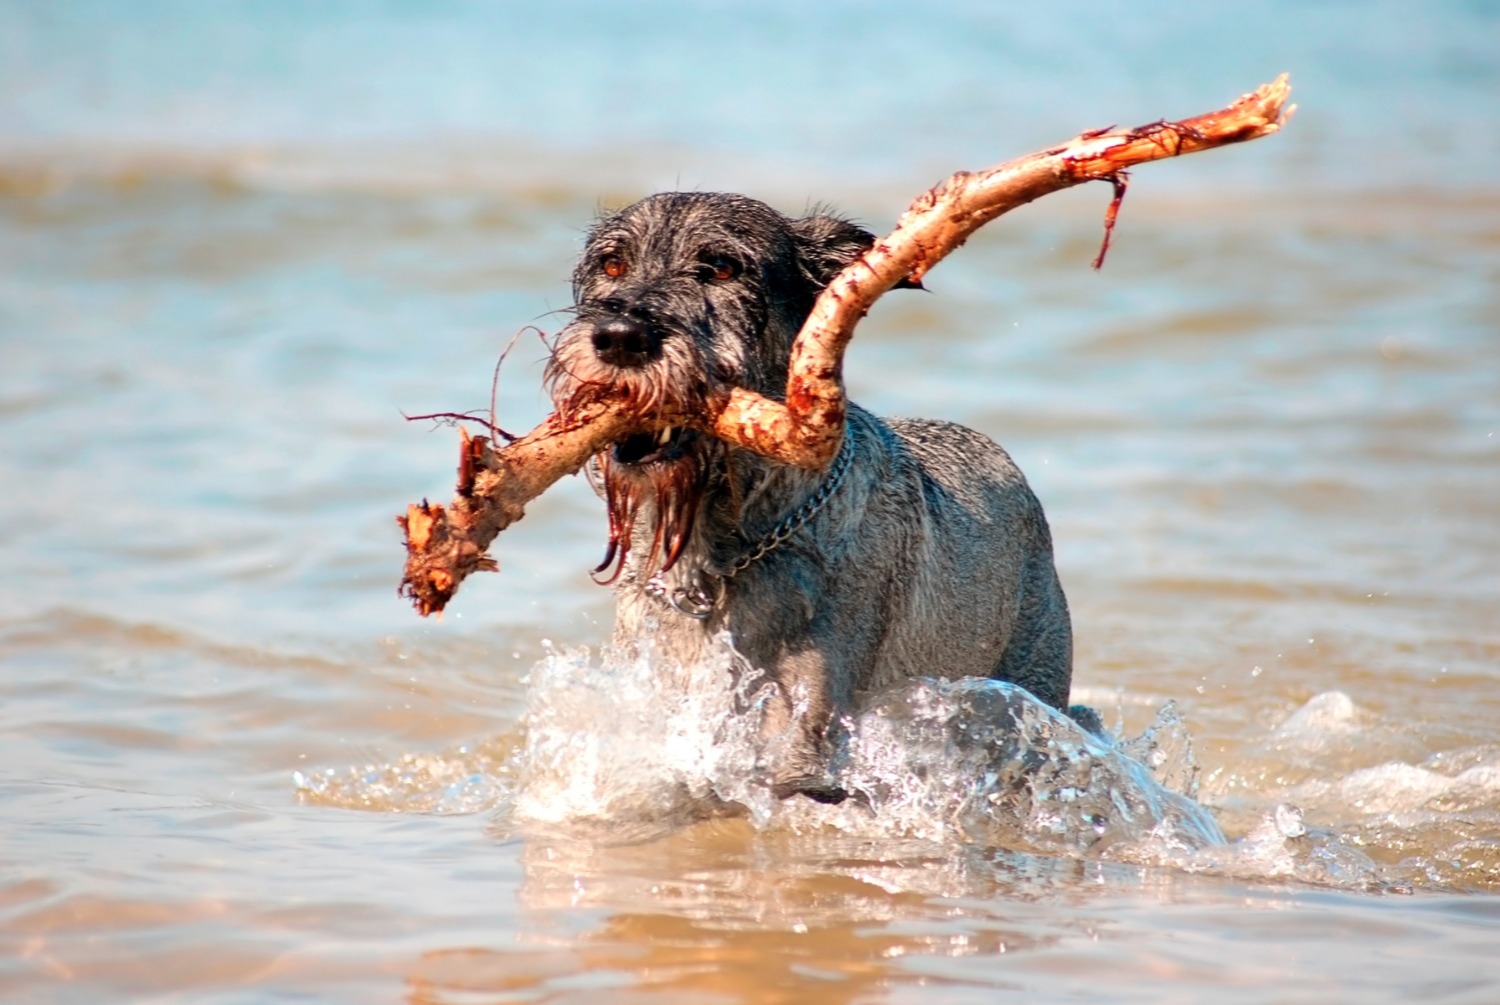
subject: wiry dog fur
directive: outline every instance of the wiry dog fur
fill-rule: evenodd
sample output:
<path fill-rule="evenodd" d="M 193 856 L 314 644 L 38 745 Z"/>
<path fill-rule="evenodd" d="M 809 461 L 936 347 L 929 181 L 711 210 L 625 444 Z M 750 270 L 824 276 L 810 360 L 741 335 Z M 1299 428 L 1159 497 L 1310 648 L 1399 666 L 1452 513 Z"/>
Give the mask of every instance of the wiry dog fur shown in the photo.
<path fill-rule="evenodd" d="M 1066 708 L 1071 678 L 1071 630 L 1066 602 L 1055 571 L 1049 529 L 1041 507 L 1010 457 L 986 436 L 944 421 L 879 418 L 851 404 L 847 424 L 854 451 L 843 480 L 815 516 L 781 545 L 727 578 L 735 559 L 817 491 L 825 476 L 778 464 L 689 429 L 627 438 L 598 457 L 596 473 L 609 511 L 610 541 L 602 573 L 617 591 L 615 643 L 629 649 L 652 627 L 657 651 L 669 661 L 695 662 L 718 631 L 729 630 L 738 651 L 780 688 L 769 724 L 776 791 L 828 800 L 843 798 L 828 765 L 830 734 L 859 694 L 914 676 L 984 676 L 1015 682 L 1052 706 Z M 642 411 L 692 409 L 717 389 L 738 385 L 779 400 L 784 395 L 791 344 L 822 287 L 874 241 L 871 233 L 824 212 L 792 220 L 762 203 L 736 194 L 668 193 L 652 196 L 596 222 L 574 274 L 575 318 L 560 334 L 549 368 L 550 387 L 559 408 L 582 386 L 600 382 L 624 386 Z M 668 592 L 696 590 L 715 601 L 702 620 L 681 614 L 647 589 L 658 572 Z"/>

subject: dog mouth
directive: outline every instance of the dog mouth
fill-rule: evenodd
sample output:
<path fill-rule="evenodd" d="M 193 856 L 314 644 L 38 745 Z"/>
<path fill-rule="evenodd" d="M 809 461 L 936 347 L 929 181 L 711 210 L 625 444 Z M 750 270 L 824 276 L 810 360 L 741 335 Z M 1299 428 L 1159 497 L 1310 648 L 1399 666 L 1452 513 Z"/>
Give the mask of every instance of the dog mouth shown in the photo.
<path fill-rule="evenodd" d="M 609 520 L 609 538 L 606 556 L 594 571 L 596 582 L 613 583 L 623 571 L 641 515 L 650 513 L 650 522 L 641 524 L 651 535 L 644 560 L 647 565 L 655 564 L 658 573 L 671 569 L 688 543 L 709 479 L 713 441 L 704 434 L 683 426 L 670 426 L 654 432 L 625 436 L 601 453 L 599 467 Z"/>
<path fill-rule="evenodd" d="M 611 459 L 619 464 L 638 469 L 660 464 L 666 464 L 682 459 L 700 436 L 698 432 L 686 426 L 667 427 L 655 432 L 630 435 L 614 443 L 611 452 Z"/>

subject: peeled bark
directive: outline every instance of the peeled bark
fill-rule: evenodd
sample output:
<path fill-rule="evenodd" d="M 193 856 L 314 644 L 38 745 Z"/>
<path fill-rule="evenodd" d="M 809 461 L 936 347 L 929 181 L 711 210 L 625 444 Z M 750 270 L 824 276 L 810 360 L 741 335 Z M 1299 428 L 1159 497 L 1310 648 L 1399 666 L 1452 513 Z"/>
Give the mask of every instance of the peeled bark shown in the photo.
<path fill-rule="evenodd" d="M 407 560 L 401 590 L 423 615 L 441 611 L 468 573 L 497 568 L 485 552 L 497 534 L 523 515 L 525 505 L 563 476 L 578 471 L 589 458 L 625 435 L 688 424 L 729 443 L 788 464 L 815 470 L 825 467 L 838 453 L 847 406 L 842 374 L 843 355 L 856 326 L 878 298 L 904 279 L 917 281 L 984 223 L 1045 195 L 1088 181 L 1107 180 L 1115 184 L 1115 197 L 1106 220 L 1105 250 L 1129 167 L 1275 134 L 1294 112 L 1286 74 L 1221 110 L 1176 122 L 1161 121 L 1127 130 L 1095 130 L 1056 146 L 977 173 L 959 172 L 919 197 L 901 217 L 895 229 L 837 276 L 820 295 L 794 344 L 784 404 L 738 388 L 693 415 L 642 414 L 606 387 L 588 386 L 530 433 L 496 451 L 487 438 L 463 436 L 457 493 L 450 505 L 412 504 L 400 521 L 406 532 Z"/>

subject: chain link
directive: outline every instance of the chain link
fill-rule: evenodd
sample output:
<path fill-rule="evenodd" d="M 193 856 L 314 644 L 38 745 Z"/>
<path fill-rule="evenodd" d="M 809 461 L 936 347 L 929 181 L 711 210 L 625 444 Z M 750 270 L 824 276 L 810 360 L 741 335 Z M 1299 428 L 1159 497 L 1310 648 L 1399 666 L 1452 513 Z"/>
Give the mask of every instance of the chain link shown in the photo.
<path fill-rule="evenodd" d="M 854 427 L 846 425 L 843 441 L 838 454 L 826 477 L 813 494 L 731 564 L 723 578 L 732 578 L 780 546 L 814 517 L 823 508 L 842 482 L 853 456 Z"/>
<path fill-rule="evenodd" d="M 699 620 L 707 619 L 723 597 L 725 583 L 781 546 L 819 513 L 839 487 L 847 472 L 853 457 L 855 433 L 853 426 L 846 425 L 840 449 L 826 476 L 815 491 L 795 510 L 786 516 L 750 547 L 744 551 L 719 575 L 701 569 L 695 574 L 696 583 L 690 588 L 669 589 L 659 572 L 649 579 L 645 588 L 649 595 L 681 614 Z"/>

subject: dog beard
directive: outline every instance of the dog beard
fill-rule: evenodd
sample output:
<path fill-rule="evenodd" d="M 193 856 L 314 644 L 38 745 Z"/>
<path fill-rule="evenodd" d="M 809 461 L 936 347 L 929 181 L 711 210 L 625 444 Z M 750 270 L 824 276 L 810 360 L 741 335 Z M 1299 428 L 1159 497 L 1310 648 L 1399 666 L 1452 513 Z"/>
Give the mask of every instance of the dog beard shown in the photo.
<path fill-rule="evenodd" d="M 605 558 L 594 571 L 595 580 L 604 586 L 616 581 L 634 544 L 633 537 L 649 505 L 653 538 L 643 560 L 648 568 L 656 564 L 656 575 L 670 570 L 680 558 L 690 538 L 709 479 L 709 439 L 694 430 L 680 427 L 660 433 L 631 435 L 597 456 L 608 517 L 609 537 Z"/>

